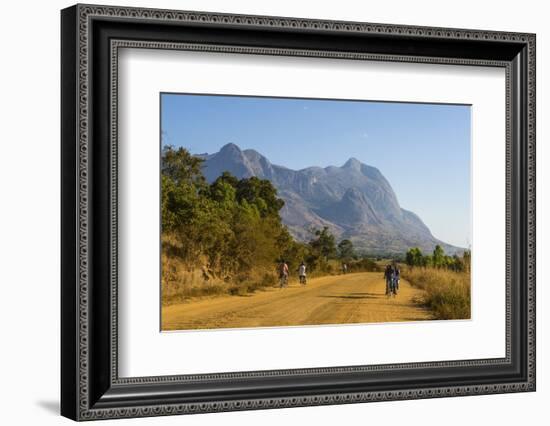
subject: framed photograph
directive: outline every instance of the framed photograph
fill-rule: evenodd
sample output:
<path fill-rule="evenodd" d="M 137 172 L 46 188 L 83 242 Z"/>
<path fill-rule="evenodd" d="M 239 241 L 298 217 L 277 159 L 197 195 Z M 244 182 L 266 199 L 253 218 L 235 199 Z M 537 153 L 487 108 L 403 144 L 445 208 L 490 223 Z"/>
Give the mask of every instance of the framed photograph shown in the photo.
<path fill-rule="evenodd" d="M 62 342 L 61 413 L 74 420 L 86 420 L 535 391 L 535 34 L 531 34 L 87 5 L 77 5 L 61 11 L 62 95 Z"/>

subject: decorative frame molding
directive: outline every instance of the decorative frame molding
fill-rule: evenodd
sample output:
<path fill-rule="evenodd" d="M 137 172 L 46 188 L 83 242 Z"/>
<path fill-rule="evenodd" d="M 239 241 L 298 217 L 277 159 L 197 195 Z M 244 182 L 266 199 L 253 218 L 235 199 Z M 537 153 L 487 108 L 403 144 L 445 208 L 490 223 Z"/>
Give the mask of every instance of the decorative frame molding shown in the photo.
<path fill-rule="evenodd" d="M 80 5 L 62 11 L 62 224 L 62 415 L 80 420 L 317 405 L 528 391 L 535 389 L 535 35 L 531 34 L 255 16 Z M 306 369 L 159 377 L 119 378 L 117 364 L 117 128 L 118 49 L 126 47 L 207 51 L 247 54 L 309 56 L 339 59 L 434 63 L 502 67 L 506 69 L 506 199 L 506 358 L 498 359 Z M 246 30 L 275 32 L 299 39 L 301 34 L 350 35 L 349 50 L 334 40 L 335 49 L 247 45 L 243 42 L 224 44 L 196 40 L 200 35 L 191 34 L 190 41 L 178 40 L 167 27 L 194 30 L 214 27 L 237 33 L 246 41 Z M 429 370 L 440 379 L 453 369 L 490 368 L 506 369 L 509 380 L 479 380 L 467 385 L 407 386 L 403 384 L 376 389 L 376 383 L 360 386 L 355 382 L 370 373 L 390 372 L 397 377 L 400 372 Z M 316 391 L 279 390 L 275 382 L 279 377 L 296 381 L 311 377 L 323 383 L 326 390 L 332 376 L 350 377 L 350 385 L 338 391 L 324 392 L 321 384 Z M 409 55 L 389 50 L 383 40 L 428 46 L 421 52 L 436 52 L 439 46 L 453 46 L 465 56 Z M 254 397 L 252 390 L 235 394 L 222 393 L 223 384 L 236 379 L 251 382 L 252 388 L 269 386 L 273 381 L 273 393 L 268 397 Z M 194 385 L 218 397 L 168 398 L 162 389 Z M 139 31 L 126 31 L 123 24 L 138 23 L 145 32 L 159 33 L 158 41 L 135 38 Z M 375 41 L 369 51 L 354 51 L 354 37 Z M 281 43 L 292 43 L 286 37 Z"/>

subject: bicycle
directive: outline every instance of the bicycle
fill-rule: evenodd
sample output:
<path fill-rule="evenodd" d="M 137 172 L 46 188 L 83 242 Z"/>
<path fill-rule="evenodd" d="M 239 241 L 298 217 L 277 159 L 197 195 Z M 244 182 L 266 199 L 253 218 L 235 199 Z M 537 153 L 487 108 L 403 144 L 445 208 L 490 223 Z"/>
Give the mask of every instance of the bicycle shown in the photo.
<path fill-rule="evenodd" d="M 288 287 L 288 275 L 286 274 L 282 274 L 280 277 L 280 287 L 281 289 L 287 287 Z"/>
<path fill-rule="evenodd" d="M 392 297 L 396 297 L 397 295 L 396 281 L 393 279 L 391 279 L 386 281 L 386 295 L 388 298 Z"/>
<path fill-rule="evenodd" d="M 397 284 L 397 279 L 393 278 L 392 278 L 390 286 L 390 296 L 396 297 L 397 295 L 397 288 L 398 282 Z"/>

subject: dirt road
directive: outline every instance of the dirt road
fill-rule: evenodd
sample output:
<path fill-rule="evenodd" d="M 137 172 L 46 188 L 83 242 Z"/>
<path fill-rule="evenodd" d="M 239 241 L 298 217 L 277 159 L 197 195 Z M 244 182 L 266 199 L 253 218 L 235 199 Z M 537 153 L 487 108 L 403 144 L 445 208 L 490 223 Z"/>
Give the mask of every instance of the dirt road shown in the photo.
<path fill-rule="evenodd" d="M 414 288 L 405 280 L 401 280 L 399 293 L 396 297 L 388 298 L 385 294 L 385 284 L 381 273 L 367 272 L 310 279 L 304 288 L 297 283 L 292 283 L 285 289 L 272 288 L 245 296 L 225 296 L 199 300 L 163 307 L 162 312 L 162 330 L 257 327 L 303 325 L 336 324 L 407 321 L 432 319 L 430 312 L 414 303 L 413 299 L 422 294 L 422 290 Z"/>

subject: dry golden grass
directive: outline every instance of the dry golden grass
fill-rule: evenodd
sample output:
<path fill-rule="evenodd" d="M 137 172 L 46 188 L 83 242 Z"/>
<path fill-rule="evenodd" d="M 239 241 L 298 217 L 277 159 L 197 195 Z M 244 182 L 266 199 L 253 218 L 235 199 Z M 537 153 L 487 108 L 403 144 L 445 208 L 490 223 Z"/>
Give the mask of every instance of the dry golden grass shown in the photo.
<path fill-rule="evenodd" d="M 471 282 L 469 272 L 456 272 L 444 269 L 413 267 L 402 267 L 402 276 L 409 281 L 412 285 L 425 291 L 425 296 L 418 302 L 425 305 L 431 309 L 437 319 L 469 319 L 471 316 Z"/>
<path fill-rule="evenodd" d="M 243 295 L 248 294 L 265 287 L 273 287 L 276 283 L 276 277 L 274 272 L 265 271 L 261 271 L 245 276 L 237 276 L 229 280 L 225 280 L 214 276 L 206 270 L 194 267 L 190 267 L 176 257 L 167 256 L 164 252 L 161 257 L 162 285 L 162 305 L 170 305 L 176 303 L 180 303 L 195 297 L 211 296 L 227 294 L 232 295 Z"/>

